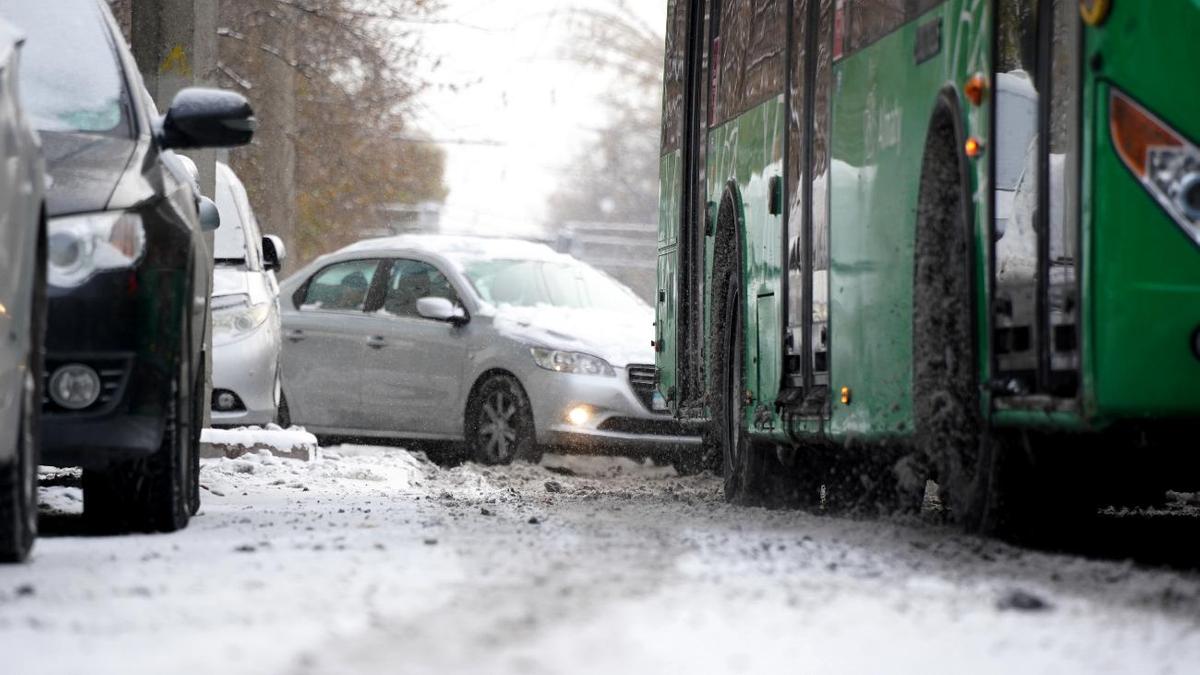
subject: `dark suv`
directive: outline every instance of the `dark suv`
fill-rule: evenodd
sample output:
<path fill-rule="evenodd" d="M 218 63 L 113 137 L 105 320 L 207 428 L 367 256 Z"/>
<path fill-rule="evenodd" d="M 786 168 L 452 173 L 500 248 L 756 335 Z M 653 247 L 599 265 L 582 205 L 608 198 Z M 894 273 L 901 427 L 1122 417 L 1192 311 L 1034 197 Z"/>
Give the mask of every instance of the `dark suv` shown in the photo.
<path fill-rule="evenodd" d="M 21 72 L 22 99 L 42 139 L 51 181 L 47 197 L 49 303 L 43 408 L 43 462 L 61 466 L 83 466 L 84 517 L 105 531 L 172 531 L 184 527 L 199 504 L 198 449 L 203 407 L 206 403 L 204 353 L 211 289 L 211 257 L 204 241 L 195 181 L 173 149 L 235 146 L 250 142 L 255 122 L 249 104 L 239 94 L 192 88 L 180 92 L 164 118 L 157 115 L 132 57 L 106 4 L 100 0 L 0 0 L 0 14 L 28 36 Z"/>

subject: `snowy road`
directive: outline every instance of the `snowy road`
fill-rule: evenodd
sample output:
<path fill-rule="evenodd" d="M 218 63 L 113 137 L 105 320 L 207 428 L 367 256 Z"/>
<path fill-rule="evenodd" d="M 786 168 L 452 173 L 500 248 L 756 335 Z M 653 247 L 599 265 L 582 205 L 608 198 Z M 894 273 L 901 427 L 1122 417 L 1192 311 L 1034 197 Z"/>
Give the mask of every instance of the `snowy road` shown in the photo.
<path fill-rule="evenodd" d="M 627 460 L 551 458 L 548 466 L 439 468 L 401 450 L 342 447 L 311 464 L 259 455 L 237 460 L 205 460 L 205 504 L 187 531 L 169 536 L 95 537 L 72 535 L 76 518 L 57 514 L 46 522 L 59 535 L 42 538 L 29 565 L 0 568 L 0 673 L 181 673 L 262 674 L 457 673 L 1049 672 L 1184 673 L 1200 670 L 1200 574 L 1030 552 L 921 524 L 868 521 L 727 506 L 713 477 L 684 478 Z M 62 480 L 42 490 L 49 513 L 78 511 L 78 490 Z"/>

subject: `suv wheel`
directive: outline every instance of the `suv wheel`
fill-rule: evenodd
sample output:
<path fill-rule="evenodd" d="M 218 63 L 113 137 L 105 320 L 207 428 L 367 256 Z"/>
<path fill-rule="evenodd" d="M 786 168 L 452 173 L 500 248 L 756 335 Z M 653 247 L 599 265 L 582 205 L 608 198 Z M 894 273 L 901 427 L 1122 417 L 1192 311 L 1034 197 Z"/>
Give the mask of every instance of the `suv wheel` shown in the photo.
<path fill-rule="evenodd" d="M 181 357 L 181 365 L 171 385 L 171 393 L 166 412 L 165 428 L 160 448 L 149 457 L 120 463 L 101 470 L 83 470 L 84 516 L 93 529 L 108 532 L 174 532 L 187 526 L 191 513 L 191 485 L 193 481 L 193 438 L 199 439 L 191 430 L 199 426 L 190 419 L 195 413 L 188 394 L 186 357 Z"/>

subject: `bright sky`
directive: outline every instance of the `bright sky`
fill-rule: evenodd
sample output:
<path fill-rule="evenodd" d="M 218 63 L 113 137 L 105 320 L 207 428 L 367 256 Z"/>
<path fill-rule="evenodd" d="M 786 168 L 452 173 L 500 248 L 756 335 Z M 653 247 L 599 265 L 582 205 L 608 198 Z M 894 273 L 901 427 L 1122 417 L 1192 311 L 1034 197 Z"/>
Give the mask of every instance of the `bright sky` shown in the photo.
<path fill-rule="evenodd" d="M 428 27 L 424 40 L 425 48 L 443 61 L 432 79 L 438 86 L 423 96 L 420 124 L 427 133 L 442 142 L 447 154 L 446 182 L 450 190 L 442 220 L 445 231 L 526 235 L 541 234 L 547 199 L 570 168 L 570 161 L 603 121 L 599 99 L 607 84 L 605 76 L 568 60 L 565 55 L 572 9 L 585 6 L 604 7 L 620 0 L 446 0 L 444 16 L 451 24 Z M 626 0 L 655 29 L 665 24 L 665 0 Z M 466 85 L 455 93 L 448 85 Z"/>

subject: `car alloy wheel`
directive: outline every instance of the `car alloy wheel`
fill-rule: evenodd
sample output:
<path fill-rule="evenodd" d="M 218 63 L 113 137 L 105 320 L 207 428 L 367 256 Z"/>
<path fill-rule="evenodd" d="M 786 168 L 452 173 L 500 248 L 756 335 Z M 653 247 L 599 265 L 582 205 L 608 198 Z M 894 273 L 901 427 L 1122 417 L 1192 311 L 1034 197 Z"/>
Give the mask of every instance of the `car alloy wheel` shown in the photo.
<path fill-rule="evenodd" d="M 494 464 L 507 463 L 512 461 L 517 442 L 518 434 L 515 417 L 518 411 L 518 403 L 510 391 L 496 390 L 480 405 L 479 435 L 483 445 L 483 451 Z"/>

